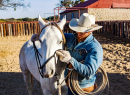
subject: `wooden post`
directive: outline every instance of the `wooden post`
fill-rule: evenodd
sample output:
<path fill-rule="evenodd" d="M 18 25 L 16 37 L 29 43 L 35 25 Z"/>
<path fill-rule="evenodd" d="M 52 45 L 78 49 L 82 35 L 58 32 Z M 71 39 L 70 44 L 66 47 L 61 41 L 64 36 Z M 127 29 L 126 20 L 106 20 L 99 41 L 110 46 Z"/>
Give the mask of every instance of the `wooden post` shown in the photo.
<path fill-rule="evenodd" d="M 2 36 L 1 33 L 1 23 L 0 26 L 0 38 Z"/>
<path fill-rule="evenodd" d="M 15 26 L 16 32 L 16 36 L 18 36 L 18 24 L 16 22 Z"/>
<path fill-rule="evenodd" d="M 36 27 L 35 25 L 36 33 L 37 34 L 38 33 L 37 30 L 37 23 L 35 23 Z"/>
<path fill-rule="evenodd" d="M 9 36 L 9 32 L 8 29 L 9 31 L 8 27 L 8 23 L 5 24 L 6 32 L 6 36 Z"/>
<path fill-rule="evenodd" d="M 111 29 L 111 33 L 113 36 L 114 32 L 113 28 L 114 30 L 113 26 L 113 22 L 110 23 Z"/>
<path fill-rule="evenodd" d="M 22 34 L 23 27 L 22 29 L 22 23 L 20 23 L 20 36 L 24 36 Z"/>
<path fill-rule="evenodd" d="M 130 20 L 128 23 L 128 39 L 130 39 Z"/>
<path fill-rule="evenodd" d="M 8 24 L 8 35 L 11 36 L 11 24 Z"/>
<path fill-rule="evenodd" d="M 33 31 L 32 23 L 30 23 L 30 35 L 32 35 L 32 29 Z"/>
<path fill-rule="evenodd" d="M 104 33 L 104 30 L 105 26 L 104 22 L 102 22 L 103 30 L 102 28 L 102 33 Z"/>
<path fill-rule="evenodd" d="M 118 21 L 117 24 L 117 36 L 120 37 L 120 25 Z"/>
<path fill-rule="evenodd" d="M 6 36 L 6 32 L 5 23 L 3 25 L 3 30 L 4 38 Z"/>
<path fill-rule="evenodd" d="M 22 23 L 23 27 L 23 34 L 25 37 L 25 23 Z"/>
<path fill-rule="evenodd" d="M 16 36 L 15 25 L 15 23 L 13 23 L 13 36 Z"/>
<path fill-rule="evenodd" d="M 126 38 L 129 39 L 130 38 L 129 27 L 130 26 L 128 21 L 127 23 L 126 21 L 126 35 L 127 33 Z"/>
<path fill-rule="evenodd" d="M 1 37 L 5 36 L 2 34 L 4 34 L 3 31 L 3 24 L 1 24 Z"/>
<path fill-rule="evenodd" d="M 18 36 L 20 36 L 20 24 L 18 22 L 17 27 L 18 31 L 17 29 L 18 32 Z"/>
<path fill-rule="evenodd" d="M 27 37 L 28 33 L 28 26 L 26 22 L 25 26 L 26 26 L 25 28 L 26 32 L 25 34 Z"/>
<path fill-rule="evenodd" d="M 31 35 L 30 24 L 29 22 L 28 25 L 28 34 Z"/>

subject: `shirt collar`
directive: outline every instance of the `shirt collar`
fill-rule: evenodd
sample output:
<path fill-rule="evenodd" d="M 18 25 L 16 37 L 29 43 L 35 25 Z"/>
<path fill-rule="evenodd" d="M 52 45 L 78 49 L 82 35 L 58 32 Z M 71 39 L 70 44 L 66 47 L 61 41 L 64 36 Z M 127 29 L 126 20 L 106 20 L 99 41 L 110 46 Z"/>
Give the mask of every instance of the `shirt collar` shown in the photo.
<path fill-rule="evenodd" d="M 93 38 L 93 34 L 92 33 L 83 41 L 82 41 L 76 45 L 75 49 L 77 49 L 82 45 L 86 43 L 91 41 Z"/>

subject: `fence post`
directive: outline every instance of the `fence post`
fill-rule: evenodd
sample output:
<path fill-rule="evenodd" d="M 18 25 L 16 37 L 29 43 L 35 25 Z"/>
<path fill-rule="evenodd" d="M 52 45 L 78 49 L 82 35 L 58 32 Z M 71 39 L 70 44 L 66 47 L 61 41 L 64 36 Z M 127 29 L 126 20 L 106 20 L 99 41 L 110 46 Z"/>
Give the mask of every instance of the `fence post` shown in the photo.
<path fill-rule="evenodd" d="M 4 34 L 3 31 L 3 24 L 1 24 L 1 36 L 2 38 Z"/>
<path fill-rule="evenodd" d="M 18 22 L 17 27 L 18 31 L 18 35 L 16 36 L 20 36 L 20 24 Z"/>
<path fill-rule="evenodd" d="M 37 30 L 37 23 L 35 23 L 36 27 L 36 35 L 38 33 Z"/>
<path fill-rule="evenodd" d="M 6 35 L 6 31 L 5 22 L 3 25 L 3 32 L 5 38 Z"/>
<path fill-rule="evenodd" d="M 8 24 L 8 33 L 10 37 L 11 35 L 11 24 Z"/>
<path fill-rule="evenodd" d="M 31 35 L 30 27 L 30 23 L 26 24 L 28 25 L 28 35 Z"/>

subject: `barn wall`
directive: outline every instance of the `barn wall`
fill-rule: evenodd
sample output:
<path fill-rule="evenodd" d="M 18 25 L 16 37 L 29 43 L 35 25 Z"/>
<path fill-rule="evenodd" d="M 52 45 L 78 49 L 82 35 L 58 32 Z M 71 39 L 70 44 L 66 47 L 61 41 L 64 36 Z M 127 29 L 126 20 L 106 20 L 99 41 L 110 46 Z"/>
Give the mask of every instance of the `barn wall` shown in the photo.
<path fill-rule="evenodd" d="M 62 14 L 59 14 L 63 17 L 65 14 L 67 18 L 65 19 L 68 21 L 70 21 L 72 18 L 72 13 L 74 13 L 74 18 L 79 18 L 79 11 L 74 11 L 66 13 Z M 85 10 L 80 10 L 80 15 L 84 13 L 87 13 L 87 9 L 83 9 Z"/>
<path fill-rule="evenodd" d="M 96 21 L 107 21 L 122 20 L 130 20 L 130 9 L 118 9 L 104 8 L 88 8 L 88 10 L 87 9 L 83 10 L 80 10 L 80 15 L 83 14 L 83 13 L 88 11 L 88 13 L 92 15 L 95 15 L 96 17 Z M 74 18 L 79 18 L 79 11 L 74 11 L 72 12 L 61 14 L 63 18 L 64 15 L 68 16 L 67 17 L 67 21 L 70 21 L 72 18 L 72 13 L 74 13 Z"/>
<path fill-rule="evenodd" d="M 103 8 L 89 8 L 88 11 L 89 14 L 96 16 L 96 21 L 107 21 L 122 20 L 130 20 L 130 9 L 117 9 Z"/>

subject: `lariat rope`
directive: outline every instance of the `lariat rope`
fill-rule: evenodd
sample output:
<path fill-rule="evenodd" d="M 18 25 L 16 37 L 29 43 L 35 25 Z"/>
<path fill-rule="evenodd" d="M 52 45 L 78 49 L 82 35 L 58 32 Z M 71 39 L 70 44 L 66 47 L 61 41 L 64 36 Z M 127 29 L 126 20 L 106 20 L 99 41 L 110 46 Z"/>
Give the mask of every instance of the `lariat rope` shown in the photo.
<path fill-rule="evenodd" d="M 69 80 L 68 85 L 71 91 L 74 95 L 76 95 L 73 91 L 72 89 L 74 89 L 75 92 L 79 95 L 95 95 L 99 94 L 100 95 L 100 93 L 102 93 L 108 83 L 108 93 L 109 91 L 109 83 L 108 79 L 107 74 L 102 66 L 100 64 L 100 66 L 97 71 L 98 73 L 100 71 L 102 75 L 102 79 L 98 87 L 92 92 L 87 92 L 83 90 L 82 89 L 79 85 L 78 80 L 78 73 L 74 72 L 75 71 L 72 71 L 68 78 L 68 82 Z M 71 83 L 71 87 L 70 85 Z"/>

